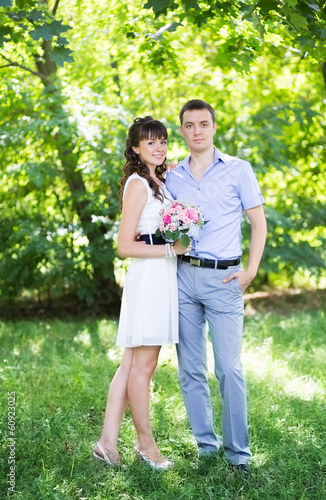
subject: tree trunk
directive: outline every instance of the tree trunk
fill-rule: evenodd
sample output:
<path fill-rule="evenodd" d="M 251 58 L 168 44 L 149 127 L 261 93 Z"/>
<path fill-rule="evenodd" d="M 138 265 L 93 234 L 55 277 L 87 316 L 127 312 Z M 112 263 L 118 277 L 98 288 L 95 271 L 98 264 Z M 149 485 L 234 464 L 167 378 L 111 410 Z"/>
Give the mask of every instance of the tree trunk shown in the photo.
<path fill-rule="evenodd" d="M 39 72 L 48 78 L 42 81 L 45 87 L 45 92 L 52 95 L 51 112 L 61 117 L 62 128 L 55 135 L 55 139 L 66 182 L 69 187 L 74 207 L 79 218 L 84 233 L 88 238 L 93 270 L 94 291 L 92 301 L 92 307 L 98 305 L 101 309 L 105 308 L 106 312 L 117 313 L 120 306 L 120 288 L 115 281 L 113 260 L 114 252 L 111 239 L 105 239 L 107 229 L 103 223 L 99 225 L 92 222 L 91 199 L 88 193 L 80 171 L 77 169 L 79 154 L 74 151 L 74 129 L 69 121 L 69 117 L 64 109 L 59 81 L 57 77 L 53 78 L 57 71 L 57 66 L 55 62 L 50 60 L 51 43 L 44 40 L 42 44 L 43 54 L 42 60 L 36 58 L 36 64 Z M 112 259 L 105 259 L 105 269 L 103 269 L 103 261 L 95 256 L 104 252 L 107 256 L 112 255 Z M 48 83 L 50 79 L 54 84 Z"/>

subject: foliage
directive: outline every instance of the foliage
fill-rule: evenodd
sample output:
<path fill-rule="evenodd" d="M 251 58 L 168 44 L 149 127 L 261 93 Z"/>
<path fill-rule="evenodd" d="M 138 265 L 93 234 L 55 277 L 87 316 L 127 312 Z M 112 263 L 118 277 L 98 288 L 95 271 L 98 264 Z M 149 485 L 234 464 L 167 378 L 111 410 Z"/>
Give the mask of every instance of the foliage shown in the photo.
<path fill-rule="evenodd" d="M 92 499 L 192 499 L 241 498 L 245 499 L 296 498 L 311 500 L 325 498 L 325 408 L 326 386 L 324 364 L 325 354 L 325 315 L 323 311 L 292 312 L 285 316 L 264 312 L 247 319 L 243 359 L 248 378 L 251 446 L 253 454 L 251 475 L 248 481 L 229 469 L 222 453 L 212 461 L 198 462 L 195 445 L 188 424 L 178 385 L 176 358 L 173 346 L 163 348 L 152 386 L 152 422 L 155 436 L 163 452 L 174 459 L 175 467 L 162 475 L 135 460 L 133 449 L 135 437 L 130 413 L 126 413 L 121 432 L 119 446 L 123 459 L 121 468 L 113 470 L 92 461 L 91 446 L 98 438 L 103 420 L 108 384 L 118 365 L 121 353 L 114 345 L 116 322 L 106 320 L 14 322 L 0 323 L 0 335 L 3 355 L 0 375 L 3 389 L 0 396 L 3 410 L 1 426 L 1 498 L 7 496 L 8 450 L 7 405 L 9 392 L 16 392 L 16 492 L 11 498 Z M 209 375 L 214 395 L 216 426 L 219 431 L 220 401 L 214 380 L 212 358 L 209 354 Z"/>
<path fill-rule="evenodd" d="M 156 18 L 171 13 L 174 21 L 169 25 L 169 29 L 174 31 L 179 26 L 184 23 L 197 26 L 201 28 L 217 18 L 227 25 L 231 42 L 225 41 L 224 51 L 228 47 L 237 54 L 243 48 L 250 51 L 253 47 L 252 39 L 246 37 L 241 24 L 245 26 L 251 24 L 262 41 L 268 40 L 278 44 L 283 42 L 284 38 L 279 32 L 279 26 L 284 27 L 286 34 L 292 38 L 295 44 L 299 46 L 300 50 L 308 52 L 318 58 L 325 57 L 326 25 L 325 0 L 317 0 L 313 2 L 306 0 L 293 0 L 273 1 L 268 0 L 250 1 L 220 1 L 212 2 L 208 0 L 202 0 L 198 2 L 194 0 L 148 0 L 143 7 L 153 9 Z"/>
<path fill-rule="evenodd" d="M 114 279 L 115 237 L 119 213 L 118 194 L 126 130 L 136 115 L 150 114 L 163 120 L 169 129 L 169 159 L 181 159 L 187 152 L 178 132 L 177 115 L 186 99 L 197 97 L 209 101 L 217 111 L 218 131 L 215 144 L 221 149 L 251 161 L 257 174 L 265 196 L 269 227 L 269 240 L 257 287 L 279 275 L 294 285 L 297 273 L 319 277 L 324 267 L 325 251 L 324 205 L 325 201 L 325 84 L 320 64 L 323 53 L 324 10 L 321 1 L 247 2 L 146 1 L 146 6 L 136 1 L 42 2 L 17 0 L 0 3 L 1 32 L 0 129 L 0 294 L 8 303 L 23 297 L 39 297 L 41 304 L 66 295 L 94 305 L 104 293 L 109 293 L 105 307 L 114 311 L 118 308 L 119 292 Z M 248 226 L 244 225 L 244 249 L 248 248 Z M 301 41 L 308 34 L 312 41 L 309 47 Z"/>
<path fill-rule="evenodd" d="M 90 169 L 81 161 L 87 160 L 88 140 L 79 133 L 75 118 L 69 114 L 63 89 L 57 74 L 57 62 L 71 61 L 69 54 L 72 50 L 63 48 L 68 42 L 62 35 L 70 27 L 52 19 L 57 3 L 51 15 L 46 11 L 9 11 L 8 17 L 19 24 L 27 39 L 22 41 L 16 37 L 14 27 L 10 33 L 11 23 L 7 25 L 8 35 L 5 39 L 4 48 L 6 55 L 10 46 L 14 46 L 14 54 L 29 60 L 28 64 L 16 62 L 2 53 L 2 57 L 8 62 L 3 68 L 14 66 L 40 77 L 42 85 L 35 89 L 15 81 L 18 98 L 17 115 L 8 113 L 12 121 L 5 124 L 2 136 L 6 147 L 4 158 L 8 161 L 9 155 L 15 156 L 17 139 L 21 148 L 22 136 L 25 147 L 13 168 L 16 173 L 15 186 L 23 185 L 23 189 L 18 192 L 22 204 L 9 213 L 9 220 L 4 219 L 2 223 L 4 227 L 2 242 L 4 254 L 12 264 L 4 275 L 3 294 L 5 298 L 14 298 L 30 288 L 38 290 L 39 294 L 53 296 L 72 294 L 89 303 L 95 300 L 102 288 L 108 290 L 107 306 L 117 311 L 119 300 L 119 291 L 113 276 L 113 262 L 115 255 L 113 248 L 114 225 L 118 206 L 117 194 L 119 174 L 114 169 L 110 177 L 111 183 L 110 188 L 101 186 L 102 173 L 96 170 L 96 149 L 92 148 L 95 161 Z M 37 72 L 30 69 L 32 57 L 36 63 Z M 91 170 L 91 183 L 83 173 Z M 34 105 L 25 106 L 25 98 Z M 12 101 L 8 98 L 7 105 L 12 109 Z M 12 215 L 17 211 L 17 220 L 12 220 Z M 35 29 L 27 31 L 29 22 Z M 5 80 L 4 87 L 11 85 Z M 4 175 L 4 186 L 8 182 Z M 7 174 L 13 169 L 10 165 Z M 42 42 L 38 48 L 39 38 Z M 60 51 L 60 59 L 56 58 Z"/>
<path fill-rule="evenodd" d="M 0 48 L 11 43 L 16 46 L 24 41 L 25 48 L 35 50 L 35 46 L 31 44 L 30 37 L 37 42 L 47 41 L 52 43 L 50 59 L 62 67 L 64 62 L 72 62 L 71 50 L 67 46 L 69 43 L 65 35 L 71 27 L 62 23 L 62 20 L 55 20 L 56 7 L 50 12 L 46 9 L 47 3 L 43 1 L 43 8 L 37 0 L 22 0 L 14 2 L 10 0 L 6 1 L 0 3 L 0 7 L 6 7 L 8 8 L 0 12 L 0 18 L 1 22 L 0 29 Z"/>

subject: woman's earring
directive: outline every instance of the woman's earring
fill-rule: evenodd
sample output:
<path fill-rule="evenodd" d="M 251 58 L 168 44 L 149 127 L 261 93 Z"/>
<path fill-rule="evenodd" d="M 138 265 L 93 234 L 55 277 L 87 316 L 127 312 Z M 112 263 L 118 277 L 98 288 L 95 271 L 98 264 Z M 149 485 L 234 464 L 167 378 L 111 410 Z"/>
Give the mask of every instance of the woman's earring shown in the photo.
<path fill-rule="evenodd" d="M 139 166 L 141 164 L 140 159 L 140 155 L 138 155 L 138 162 L 137 162 Z"/>

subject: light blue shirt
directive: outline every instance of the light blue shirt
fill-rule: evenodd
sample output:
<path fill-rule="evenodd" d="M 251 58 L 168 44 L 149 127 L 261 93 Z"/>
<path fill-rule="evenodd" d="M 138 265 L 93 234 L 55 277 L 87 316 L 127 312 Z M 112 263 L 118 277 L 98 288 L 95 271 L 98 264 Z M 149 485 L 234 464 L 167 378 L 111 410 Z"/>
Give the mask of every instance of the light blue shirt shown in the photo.
<path fill-rule="evenodd" d="M 166 186 L 174 199 L 188 205 L 193 204 L 200 209 L 206 223 L 200 231 L 197 239 L 193 241 L 193 247 L 190 255 L 201 258 L 225 260 L 237 258 L 242 255 L 241 244 L 241 224 L 243 211 L 263 204 L 264 200 L 250 162 L 224 154 L 214 147 L 214 162 L 209 165 L 199 182 L 192 175 L 189 165 L 190 155 L 181 162 L 175 170 L 167 172 L 166 179 Z"/>

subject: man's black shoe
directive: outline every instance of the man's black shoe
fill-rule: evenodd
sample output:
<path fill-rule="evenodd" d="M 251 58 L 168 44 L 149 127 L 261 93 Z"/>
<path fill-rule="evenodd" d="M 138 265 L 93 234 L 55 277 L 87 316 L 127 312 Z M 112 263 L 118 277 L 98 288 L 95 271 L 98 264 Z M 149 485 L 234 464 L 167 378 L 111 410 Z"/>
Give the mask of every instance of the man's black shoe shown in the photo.
<path fill-rule="evenodd" d="M 242 474 L 242 476 L 246 478 L 249 477 L 250 472 L 249 465 L 247 464 L 230 464 L 231 468 L 236 471 L 237 471 Z"/>

